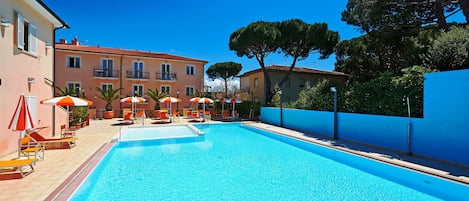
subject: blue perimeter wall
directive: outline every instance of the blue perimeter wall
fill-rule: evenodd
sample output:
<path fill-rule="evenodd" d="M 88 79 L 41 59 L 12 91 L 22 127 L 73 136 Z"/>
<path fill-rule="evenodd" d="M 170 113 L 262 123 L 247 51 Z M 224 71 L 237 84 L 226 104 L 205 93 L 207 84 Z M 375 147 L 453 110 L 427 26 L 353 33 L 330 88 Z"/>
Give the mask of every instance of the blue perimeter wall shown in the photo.
<path fill-rule="evenodd" d="M 424 75 L 424 118 L 411 118 L 411 134 L 410 153 L 465 165 L 469 165 L 469 70 L 463 70 L 432 73 Z M 405 152 L 407 152 L 407 128 L 409 119 L 405 117 L 399 117 L 338 112 L 338 138 Z M 292 109 L 282 109 L 284 127 L 308 133 L 314 133 L 333 137 L 333 112 Z M 269 124 L 280 125 L 280 108 L 261 107 L 261 121 Z"/>

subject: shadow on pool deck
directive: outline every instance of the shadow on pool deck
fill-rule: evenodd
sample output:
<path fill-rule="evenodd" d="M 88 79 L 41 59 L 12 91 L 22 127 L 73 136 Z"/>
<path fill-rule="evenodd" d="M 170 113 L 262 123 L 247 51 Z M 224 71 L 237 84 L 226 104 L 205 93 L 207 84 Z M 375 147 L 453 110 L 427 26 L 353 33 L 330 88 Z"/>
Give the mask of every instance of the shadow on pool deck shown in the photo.
<path fill-rule="evenodd" d="M 376 147 L 340 139 L 334 139 L 327 136 L 311 133 L 304 133 L 261 123 L 257 124 L 253 124 L 257 127 L 304 140 L 336 149 L 370 158 L 384 162 L 389 163 L 429 174 L 467 184 L 469 184 L 469 166 L 466 166 L 417 155 L 407 155 L 406 153 L 387 149 L 380 147 Z"/>
<path fill-rule="evenodd" d="M 340 139 L 333 139 L 327 136 L 312 134 L 303 134 L 306 136 L 331 145 L 332 148 L 354 153 L 363 156 L 400 166 L 438 176 L 457 181 L 462 183 L 469 184 L 469 166 L 465 166 L 440 160 L 417 155 L 408 155 L 403 152 L 373 146 Z"/>

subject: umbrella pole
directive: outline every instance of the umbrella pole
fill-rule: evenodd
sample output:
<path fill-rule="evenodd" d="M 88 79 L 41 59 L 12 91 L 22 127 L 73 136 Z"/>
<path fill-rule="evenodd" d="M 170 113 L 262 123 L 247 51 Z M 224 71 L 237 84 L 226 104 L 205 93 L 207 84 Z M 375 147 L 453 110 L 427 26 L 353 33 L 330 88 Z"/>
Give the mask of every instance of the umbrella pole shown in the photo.
<path fill-rule="evenodd" d="M 66 118 L 67 125 L 66 129 L 68 132 L 69 129 L 69 125 L 70 127 L 69 122 L 70 124 L 69 119 L 69 107 L 67 104 L 67 120 Z"/>

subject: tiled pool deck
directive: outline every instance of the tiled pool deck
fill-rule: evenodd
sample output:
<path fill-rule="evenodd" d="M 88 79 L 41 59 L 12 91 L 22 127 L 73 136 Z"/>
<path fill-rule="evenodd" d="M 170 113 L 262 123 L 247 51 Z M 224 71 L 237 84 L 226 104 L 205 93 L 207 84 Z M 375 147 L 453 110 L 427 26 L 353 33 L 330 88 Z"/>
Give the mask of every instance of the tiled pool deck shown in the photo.
<path fill-rule="evenodd" d="M 66 149 L 46 150 L 45 156 L 45 160 L 38 161 L 34 167 L 36 171 L 22 179 L 0 180 L 0 200 L 23 200 L 27 201 L 36 200 L 45 200 L 87 160 L 104 145 L 109 143 L 118 135 L 119 131 L 123 126 L 111 126 L 119 122 L 119 118 L 109 120 L 92 120 L 89 126 L 81 129 L 77 131 L 77 146 L 71 149 Z M 469 184 L 469 167 L 462 167 L 431 160 L 415 157 L 411 157 L 401 154 L 379 149 L 362 146 L 340 140 L 336 141 L 318 136 L 307 136 L 302 133 L 262 123 L 248 122 L 247 124 L 257 127 L 298 138 L 362 155 L 423 171 Z M 9 159 L 17 157 L 17 152 L 1 157 L 1 159 Z M 145 119 L 145 125 L 155 126 L 150 119 Z M 188 123 L 186 119 L 182 119 L 176 124 L 183 124 Z"/>

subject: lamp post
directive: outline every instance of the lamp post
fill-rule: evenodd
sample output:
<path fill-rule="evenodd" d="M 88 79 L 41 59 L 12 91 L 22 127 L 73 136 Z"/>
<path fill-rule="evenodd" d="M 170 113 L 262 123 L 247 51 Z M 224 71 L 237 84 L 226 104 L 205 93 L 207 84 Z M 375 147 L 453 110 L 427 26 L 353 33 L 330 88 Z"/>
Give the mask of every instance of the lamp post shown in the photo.
<path fill-rule="evenodd" d="M 177 94 L 176 98 L 179 98 L 179 93 L 180 93 L 178 89 L 176 93 Z M 176 112 L 178 112 L 178 102 L 176 102 Z"/>
<path fill-rule="evenodd" d="M 404 96 L 403 101 L 406 101 L 407 105 L 408 114 L 408 118 L 407 133 L 407 155 L 411 155 L 410 147 L 411 141 L 411 116 L 410 105 L 410 101 L 408 96 Z"/>
<path fill-rule="evenodd" d="M 334 97 L 334 125 L 333 138 L 336 139 L 338 138 L 337 123 L 337 91 L 335 87 L 331 87 L 330 90 L 333 93 Z"/>
<path fill-rule="evenodd" d="M 280 127 L 283 127 L 283 111 L 282 96 L 282 91 L 280 90 L 277 92 L 279 93 L 280 107 Z"/>

